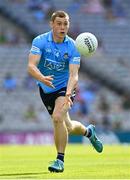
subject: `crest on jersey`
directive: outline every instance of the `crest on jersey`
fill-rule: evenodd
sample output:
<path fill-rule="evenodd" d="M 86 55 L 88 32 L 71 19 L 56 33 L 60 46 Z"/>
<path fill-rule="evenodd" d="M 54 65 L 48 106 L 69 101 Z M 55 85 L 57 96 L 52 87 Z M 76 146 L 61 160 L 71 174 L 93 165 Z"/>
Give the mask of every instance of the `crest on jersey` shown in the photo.
<path fill-rule="evenodd" d="M 69 55 L 68 57 L 68 53 L 65 53 L 63 56 L 64 59 L 68 59 Z"/>

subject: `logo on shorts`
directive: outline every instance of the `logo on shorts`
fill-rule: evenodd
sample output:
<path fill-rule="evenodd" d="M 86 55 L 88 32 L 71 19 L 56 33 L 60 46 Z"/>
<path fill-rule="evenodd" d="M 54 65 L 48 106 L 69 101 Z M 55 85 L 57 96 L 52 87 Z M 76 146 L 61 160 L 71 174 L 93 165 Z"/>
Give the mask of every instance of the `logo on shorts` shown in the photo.
<path fill-rule="evenodd" d="M 65 91 L 61 91 L 58 93 L 65 93 Z"/>

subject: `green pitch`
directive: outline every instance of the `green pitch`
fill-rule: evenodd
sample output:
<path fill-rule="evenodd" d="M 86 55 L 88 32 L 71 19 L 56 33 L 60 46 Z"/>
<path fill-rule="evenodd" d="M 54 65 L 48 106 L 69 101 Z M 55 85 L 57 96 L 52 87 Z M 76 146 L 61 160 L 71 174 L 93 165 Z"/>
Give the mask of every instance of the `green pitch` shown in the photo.
<path fill-rule="evenodd" d="M 130 146 L 127 145 L 123 146 L 105 146 L 103 153 L 99 154 L 95 152 L 95 151 L 91 146 L 85 145 L 68 145 L 66 150 L 65 163 L 65 171 L 62 173 L 52 173 L 48 172 L 47 168 L 48 166 L 48 162 L 54 160 L 56 155 L 56 151 L 54 146 L 0 146 L 0 179 L 130 179 Z"/>

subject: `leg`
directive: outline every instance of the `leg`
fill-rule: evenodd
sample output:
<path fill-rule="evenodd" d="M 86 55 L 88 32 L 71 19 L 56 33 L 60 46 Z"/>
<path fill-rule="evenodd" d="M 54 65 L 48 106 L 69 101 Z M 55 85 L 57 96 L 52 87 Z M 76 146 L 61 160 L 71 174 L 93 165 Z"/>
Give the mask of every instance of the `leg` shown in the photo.
<path fill-rule="evenodd" d="M 53 122 L 54 126 L 54 138 L 57 151 L 58 155 L 57 154 L 57 159 L 50 164 L 48 168 L 49 171 L 58 172 L 63 172 L 64 168 L 64 162 L 63 164 L 64 159 L 64 155 L 65 149 L 67 143 L 68 137 L 68 132 L 63 118 L 61 109 L 62 109 L 63 104 L 63 100 L 61 100 L 59 96 L 59 98 L 55 98 L 57 97 L 57 91 L 56 93 L 46 94 L 43 92 L 42 88 L 39 88 L 40 92 L 40 95 L 42 100 L 48 111 L 50 115 L 52 115 Z"/>
<path fill-rule="evenodd" d="M 92 144 L 94 147 L 98 152 L 102 152 L 103 148 L 102 144 L 98 138 L 97 137 L 95 132 L 95 128 L 93 125 L 89 125 L 87 129 L 84 125 L 77 121 L 71 121 L 68 111 L 64 111 L 63 106 L 64 101 L 64 97 L 62 96 L 61 96 L 56 99 L 55 106 L 52 116 L 54 127 L 54 138 L 57 151 L 57 153 L 64 153 L 68 139 L 68 133 L 87 136 L 89 135 L 89 139 Z M 63 162 L 58 159 L 55 161 L 48 167 L 49 171 L 59 172 L 63 172 L 64 168 L 64 166 Z M 91 131 L 91 135 L 88 134 L 90 134 Z"/>
<path fill-rule="evenodd" d="M 103 146 L 100 140 L 97 138 L 95 130 L 95 126 L 93 125 L 92 124 L 87 127 L 84 126 L 84 125 L 77 121 L 71 121 L 71 120 L 68 113 L 67 113 L 65 118 L 65 122 L 69 133 L 72 134 L 83 135 L 89 138 L 90 141 L 93 146 L 97 152 L 101 153 L 103 149 Z"/>
<path fill-rule="evenodd" d="M 55 106 L 52 116 L 54 127 L 54 138 L 57 151 L 58 152 L 63 153 L 65 152 L 65 148 L 68 140 L 68 133 L 66 125 L 64 119 L 65 115 L 64 115 L 62 110 L 64 99 L 64 97 L 58 97 L 55 102 Z"/>
<path fill-rule="evenodd" d="M 55 107 L 53 112 L 52 117 L 54 128 L 54 139 L 57 151 L 57 158 L 56 160 L 52 162 L 48 168 L 48 170 L 52 172 L 52 171 L 55 172 L 63 172 L 64 170 L 64 165 L 63 161 L 64 161 L 63 159 L 65 151 L 66 145 L 68 141 L 68 132 L 65 122 L 64 118 L 65 116 L 65 112 L 63 110 L 64 97 L 61 96 L 57 98 L 55 102 Z M 60 157 L 62 154 L 62 160 Z"/>
<path fill-rule="evenodd" d="M 70 134 L 81 135 L 85 136 L 83 135 L 85 134 L 87 130 L 85 126 L 81 123 L 77 121 L 73 120 L 70 119 L 69 113 L 67 113 L 65 119 L 66 126 L 68 130 L 69 135 Z"/>

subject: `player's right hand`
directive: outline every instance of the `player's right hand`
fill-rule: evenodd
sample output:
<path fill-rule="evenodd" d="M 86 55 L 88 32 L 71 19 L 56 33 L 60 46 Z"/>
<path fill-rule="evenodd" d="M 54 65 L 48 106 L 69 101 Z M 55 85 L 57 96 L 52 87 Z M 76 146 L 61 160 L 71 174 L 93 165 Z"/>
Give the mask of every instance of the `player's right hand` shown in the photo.
<path fill-rule="evenodd" d="M 43 83 L 48 86 L 54 88 L 55 88 L 52 82 L 53 78 L 54 80 L 53 75 L 49 75 L 51 76 L 44 76 Z"/>

